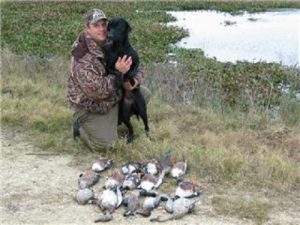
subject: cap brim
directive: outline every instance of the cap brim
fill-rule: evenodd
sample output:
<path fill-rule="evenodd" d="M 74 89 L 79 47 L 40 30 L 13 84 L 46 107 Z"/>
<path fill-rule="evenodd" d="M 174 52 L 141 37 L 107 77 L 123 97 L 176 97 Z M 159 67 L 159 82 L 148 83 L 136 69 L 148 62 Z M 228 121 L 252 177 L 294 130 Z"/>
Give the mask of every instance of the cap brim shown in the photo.
<path fill-rule="evenodd" d="M 104 17 L 103 18 L 99 18 L 94 20 L 91 20 L 90 23 L 96 23 L 102 20 L 107 21 L 108 19 Z"/>

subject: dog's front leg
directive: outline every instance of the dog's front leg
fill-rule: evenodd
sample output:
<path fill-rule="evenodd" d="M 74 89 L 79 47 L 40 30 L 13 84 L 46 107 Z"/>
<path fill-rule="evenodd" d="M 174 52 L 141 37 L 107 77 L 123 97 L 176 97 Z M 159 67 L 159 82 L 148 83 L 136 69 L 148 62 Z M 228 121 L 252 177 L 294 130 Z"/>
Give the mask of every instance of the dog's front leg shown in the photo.
<path fill-rule="evenodd" d="M 145 132 L 148 137 L 149 135 L 148 119 L 147 112 L 147 105 L 144 98 L 139 90 L 134 90 L 134 95 L 133 95 L 135 102 L 135 107 L 139 116 L 142 118 L 144 125 Z"/>
<path fill-rule="evenodd" d="M 133 131 L 133 127 L 129 120 L 125 120 L 127 121 L 123 121 L 127 128 L 128 128 L 127 143 L 132 143 L 133 141 L 134 135 Z"/>
<path fill-rule="evenodd" d="M 126 96 L 124 96 L 125 100 L 124 98 L 122 102 L 121 101 L 120 116 L 120 117 L 122 121 L 128 129 L 127 139 L 127 143 L 131 143 L 133 140 L 134 136 L 133 127 L 130 121 L 130 118 L 132 114 L 132 104 L 131 104 L 128 102 L 126 102 Z"/>

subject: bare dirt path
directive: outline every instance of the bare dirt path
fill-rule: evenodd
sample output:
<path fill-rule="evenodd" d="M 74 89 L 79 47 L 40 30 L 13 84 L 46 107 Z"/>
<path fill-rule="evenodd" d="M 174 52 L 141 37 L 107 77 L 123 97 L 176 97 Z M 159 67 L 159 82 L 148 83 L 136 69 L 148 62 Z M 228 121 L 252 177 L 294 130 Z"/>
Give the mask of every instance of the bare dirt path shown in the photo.
<path fill-rule="evenodd" d="M 94 224 L 93 221 L 101 215 L 99 208 L 94 205 L 87 205 L 83 206 L 79 205 L 73 200 L 73 196 L 76 190 L 77 184 L 77 177 L 80 171 L 72 162 L 76 156 L 66 155 L 54 155 L 48 154 L 41 155 L 39 150 L 26 141 L 20 132 L 4 129 L 2 129 L 1 136 L 1 151 L 2 155 L 0 163 L 1 173 L 1 203 L 0 208 L 1 224 L 88 224 Z M 173 221 L 163 224 L 181 224 L 194 225 L 198 224 L 213 225 L 240 225 L 253 224 L 251 220 L 243 220 L 217 215 L 208 203 L 213 195 L 202 195 L 202 200 L 196 207 L 195 213 L 184 218 L 178 221 Z M 124 209 L 120 207 L 114 215 L 114 220 L 106 224 L 156 224 L 149 222 L 149 218 L 143 218 L 139 216 L 128 218 L 122 216 Z M 282 223 L 275 218 L 273 222 L 269 220 L 268 224 L 297 224 L 299 220 L 290 218 Z M 157 209 L 152 216 L 158 215 L 163 213 L 163 209 Z M 96 192 L 101 190 L 101 185 L 97 183 Z"/>

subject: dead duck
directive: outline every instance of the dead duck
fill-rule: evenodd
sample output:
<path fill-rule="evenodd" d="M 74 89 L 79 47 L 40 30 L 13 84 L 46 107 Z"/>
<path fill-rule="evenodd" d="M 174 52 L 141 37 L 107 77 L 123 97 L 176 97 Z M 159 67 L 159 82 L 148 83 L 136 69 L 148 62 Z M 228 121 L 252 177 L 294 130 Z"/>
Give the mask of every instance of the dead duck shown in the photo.
<path fill-rule="evenodd" d="M 161 157 L 160 157 L 161 159 L 159 160 L 160 168 L 161 171 L 164 171 L 165 174 L 169 174 L 171 170 L 172 166 L 171 156 L 171 152 L 169 151 L 170 152 L 163 153 Z"/>
<path fill-rule="evenodd" d="M 174 164 L 172 168 L 170 173 L 171 175 L 171 177 L 176 178 L 176 179 L 182 176 L 186 173 L 187 169 L 187 162 L 186 160 L 184 161 L 179 161 Z"/>
<path fill-rule="evenodd" d="M 144 172 L 149 174 L 156 175 L 158 174 L 160 169 L 160 165 L 158 161 L 155 159 L 151 159 L 153 160 L 148 161 L 145 166 L 144 168 Z"/>
<path fill-rule="evenodd" d="M 116 189 L 107 189 L 105 190 L 100 193 L 96 202 L 104 214 L 103 216 L 95 220 L 94 222 L 105 222 L 109 221 L 113 219 L 113 217 L 112 215 L 116 208 L 118 208 L 121 204 L 123 199 L 121 191 L 120 192 L 119 188 L 114 188 Z"/>
<path fill-rule="evenodd" d="M 195 206 L 195 205 L 198 200 L 194 200 L 183 198 L 177 197 L 173 197 L 175 198 L 169 198 L 167 202 L 166 206 L 168 205 L 167 213 L 168 212 L 173 214 L 171 215 L 162 215 L 155 218 L 150 219 L 151 222 L 165 222 L 169 220 L 179 219 L 183 217 L 187 214 L 192 212 L 194 210 Z"/>
<path fill-rule="evenodd" d="M 88 203 L 92 203 L 95 198 L 94 199 L 94 194 L 93 190 L 92 190 L 88 188 L 83 188 L 85 189 L 79 189 L 75 195 L 75 200 L 81 205 L 87 204 Z"/>
<path fill-rule="evenodd" d="M 136 173 L 132 173 L 134 174 L 128 174 L 125 176 L 125 180 L 123 182 L 122 186 L 122 190 L 132 190 L 136 188 L 140 185 L 141 181 L 140 175 Z"/>
<path fill-rule="evenodd" d="M 104 186 L 105 189 L 111 189 L 120 188 L 122 185 L 124 181 L 125 176 L 123 175 L 121 171 L 117 170 L 115 170 L 106 180 Z"/>
<path fill-rule="evenodd" d="M 142 210 L 141 211 L 137 211 L 137 214 L 141 215 L 145 217 L 149 217 L 150 216 L 152 211 L 159 206 L 162 199 L 162 197 L 161 196 L 157 196 L 155 197 L 146 197 L 144 201 L 142 206 Z"/>
<path fill-rule="evenodd" d="M 182 179 L 178 179 L 178 187 L 177 187 L 175 195 L 182 198 L 187 198 L 199 196 L 203 191 L 203 188 L 197 184 L 193 182 L 189 181 L 183 181 Z"/>
<path fill-rule="evenodd" d="M 101 158 L 97 160 L 93 163 L 92 168 L 93 171 L 99 173 L 103 171 L 111 168 L 113 164 L 113 160 L 110 160 L 106 158 Z"/>
<path fill-rule="evenodd" d="M 121 167 L 121 170 L 124 175 L 131 174 L 136 172 L 140 172 L 142 168 L 142 165 L 138 162 L 129 162 L 125 164 Z"/>
<path fill-rule="evenodd" d="M 138 188 L 142 189 L 141 194 L 144 195 L 148 193 L 150 194 L 151 192 L 152 191 L 156 189 L 162 184 L 165 174 L 163 171 L 158 177 L 155 176 L 151 174 L 146 174 L 142 177 L 140 185 L 139 184 Z"/>
<path fill-rule="evenodd" d="M 89 188 L 98 182 L 100 178 L 100 175 L 97 173 L 91 170 L 89 170 L 85 172 L 80 174 L 78 180 L 78 185 L 79 189 L 82 189 Z"/>
<path fill-rule="evenodd" d="M 173 203 L 175 199 L 175 197 L 173 197 L 169 196 L 168 198 L 167 196 L 167 201 L 165 205 L 165 210 L 169 213 L 173 213 Z"/>
<path fill-rule="evenodd" d="M 123 199 L 122 206 L 123 204 L 126 208 L 125 213 L 124 211 L 123 216 L 127 217 L 130 216 L 134 216 L 136 211 L 140 206 L 140 203 L 137 195 L 132 193 L 130 193 L 127 197 Z"/>

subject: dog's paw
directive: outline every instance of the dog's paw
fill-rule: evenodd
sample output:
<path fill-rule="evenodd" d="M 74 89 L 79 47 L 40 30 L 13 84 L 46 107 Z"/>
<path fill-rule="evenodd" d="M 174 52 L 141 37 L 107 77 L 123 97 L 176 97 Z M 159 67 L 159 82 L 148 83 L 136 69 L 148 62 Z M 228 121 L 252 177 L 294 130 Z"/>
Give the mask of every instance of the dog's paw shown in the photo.
<path fill-rule="evenodd" d="M 127 144 L 133 143 L 133 136 L 132 135 L 128 135 L 127 138 Z"/>

